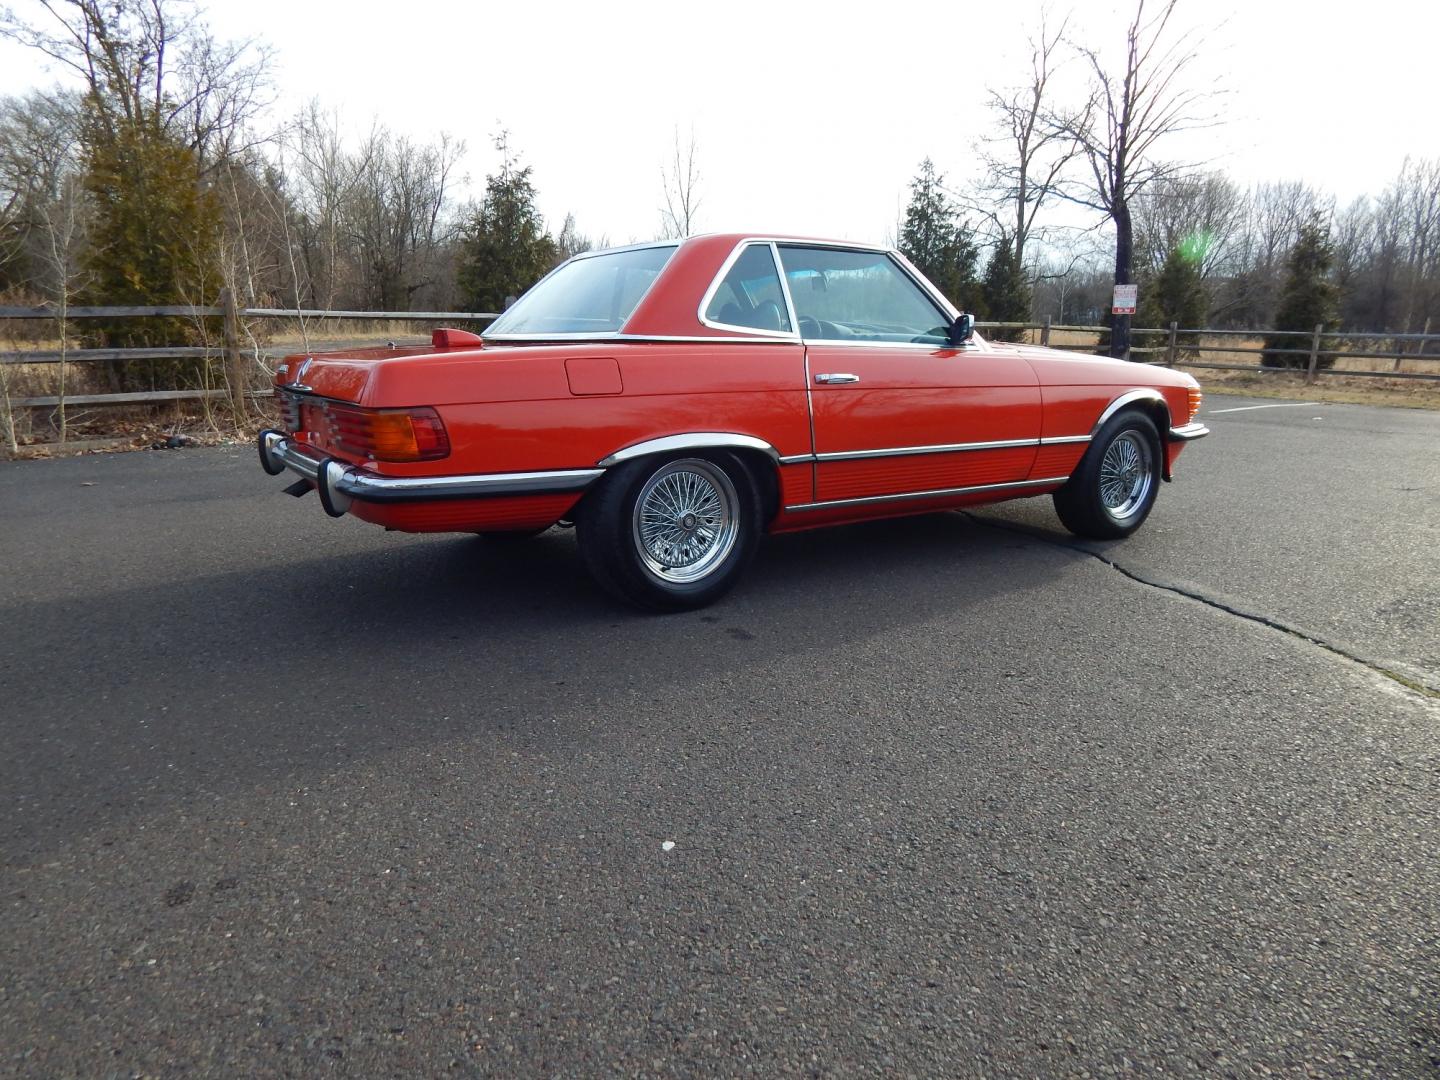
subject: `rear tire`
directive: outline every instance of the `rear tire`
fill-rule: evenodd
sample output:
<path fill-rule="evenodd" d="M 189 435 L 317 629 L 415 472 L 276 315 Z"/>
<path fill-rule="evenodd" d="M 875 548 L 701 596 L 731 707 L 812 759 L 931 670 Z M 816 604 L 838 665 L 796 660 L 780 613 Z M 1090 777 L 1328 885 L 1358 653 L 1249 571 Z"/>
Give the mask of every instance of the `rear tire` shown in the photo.
<path fill-rule="evenodd" d="M 1130 408 L 1111 418 L 1096 436 L 1068 483 L 1052 495 L 1056 511 L 1066 528 L 1079 536 L 1097 539 L 1120 539 L 1135 532 L 1151 512 L 1160 483 L 1163 450 L 1155 423 L 1145 413 Z"/>
<path fill-rule="evenodd" d="M 687 610 L 709 605 L 733 587 L 758 547 L 762 516 L 761 500 L 745 467 L 730 454 L 641 459 L 613 468 L 587 498 L 575 523 L 582 562 L 594 580 L 611 595 L 640 608 L 655 611 Z"/>

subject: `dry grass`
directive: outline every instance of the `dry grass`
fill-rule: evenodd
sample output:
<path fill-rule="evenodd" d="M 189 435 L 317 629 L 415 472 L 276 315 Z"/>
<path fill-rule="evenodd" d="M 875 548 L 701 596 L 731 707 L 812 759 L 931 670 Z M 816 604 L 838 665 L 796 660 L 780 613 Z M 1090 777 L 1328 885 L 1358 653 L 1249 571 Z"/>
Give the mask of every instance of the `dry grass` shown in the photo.
<path fill-rule="evenodd" d="M 1187 354 L 1182 350 L 1178 368 L 1195 376 L 1207 393 L 1294 399 L 1440 410 L 1440 381 L 1319 374 L 1314 386 L 1306 386 L 1303 372 L 1283 369 L 1238 371 L 1213 369 L 1185 363 Z M 1244 365 L 1258 370 L 1260 355 L 1233 350 L 1260 347 L 1263 339 L 1220 335 L 1200 338 L 1207 352 L 1187 355 L 1208 363 Z M 1385 372 L 1394 370 L 1394 360 L 1348 356 L 1341 351 L 1334 366 L 1342 369 Z M 1095 347 L 1100 336 L 1092 332 L 1052 331 L 1051 345 L 1057 347 Z M 1400 362 L 1400 371 L 1440 375 L 1440 357 L 1407 357 Z M 1038 341 L 1038 331 L 1031 333 L 1032 340 Z"/>
<path fill-rule="evenodd" d="M 254 415 L 237 424 L 220 403 L 175 402 L 149 407 L 69 407 L 67 418 L 69 442 L 93 451 L 97 442 L 116 449 L 150 445 L 174 435 L 199 443 L 223 441 L 268 422 L 268 404 L 256 402 Z M 1216 370 L 1188 365 L 1182 360 L 1179 366 L 1199 379 L 1207 393 L 1436 409 L 1440 409 L 1440 381 L 1321 375 L 1314 386 L 1306 386 L 1301 372 Z M 302 327 L 293 319 L 254 322 L 247 327 L 247 343 L 257 355 L 250 380 L 254 389 L 267 385 L 274 367 L 284 355 L 383 344 L 422 345 L 428 342 L 432 324 L 397 320 L 358 322 L 350 320 L 313 320 Z M 60 379 L 58 363 L 0 365 L 1 388 L 12 398 L 58 394 Z M 53 409 L 18 409 L 14 411 L 15 440 L 26 454 L 72 452 L 53 445 L 58 429 L 58 415 Z M 45 337 L 52 324 L 10 324 L 0 351 L 58 350 L 59 341 Z M 1204 361 L 1258 367 L 1259 355 L 1228 350 L 1224 346 L 1259 348 L 1260 338 L 1217 337 L 1203 338 L 1203 345 L 1217 349 L 1203 354 Z M 108 389 L 101 366 L 93 363 L 67 364 L 66 391 L 73 395 L 103 393 Z M 1099 338 L 1094 332 L 1056 331 L 1051 332 L 1051 346 L 1093 350 Z M 1394 361 L 1347 357 L 1342 353 L 1336 366 L 1356 370 L 1391 371 Z M 1440 374 L 1440 357 L 1402 359 L 1401 370 Z M 207 380 L 222 387 L 218 357 Z M 16 336 L 20 325 L 29 331 L 24 337 Z M 1039 331 L 1030 332 L 1030 341 L 1038 341 Z"/>

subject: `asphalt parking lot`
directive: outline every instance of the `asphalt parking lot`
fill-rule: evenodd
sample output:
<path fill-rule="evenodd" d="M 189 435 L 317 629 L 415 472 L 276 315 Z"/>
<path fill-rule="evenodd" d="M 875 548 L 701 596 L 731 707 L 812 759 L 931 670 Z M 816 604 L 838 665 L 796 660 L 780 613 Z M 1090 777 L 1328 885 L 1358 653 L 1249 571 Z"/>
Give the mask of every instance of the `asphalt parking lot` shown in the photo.
<path fill-rule="evenodd" d="M 1436 1077 L 1440 1057 L 1440 414 L 1338 405 L 1286 405 L 1214 396 L 1205 408 L 1213 436 L 1188 450 L 1143 532 L 1121 544 L 1077 544 L 1060 531 L 1046 500 L 770 539 L 740 590 L 709 611 L 659 618 L 621 611 L 586 582 L 567 532 L 503 551 L 472 538 L 394 536 L 280 495 L 247 446 L 0 465 L 0 852 L 0 1072 L 26 1076 L 1167 1075 Z"/>

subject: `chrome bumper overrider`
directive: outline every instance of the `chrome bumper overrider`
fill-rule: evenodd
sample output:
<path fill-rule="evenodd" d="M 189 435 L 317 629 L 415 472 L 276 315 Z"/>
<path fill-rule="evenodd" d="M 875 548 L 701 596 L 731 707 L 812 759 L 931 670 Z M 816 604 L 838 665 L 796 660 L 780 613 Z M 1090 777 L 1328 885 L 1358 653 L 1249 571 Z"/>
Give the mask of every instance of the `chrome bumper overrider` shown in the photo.
<path fill-rule="evenodd" d="M 1170 427 L 1169 432 L 1169 438 L 1173 441 L 1187 441 L 1201 438 L 1206 436 L 1210 433 L 1210 429 L 1198 421 L 1193 421 L 1180 427 Z"/>
<path fill-rule="evenodd" d="M 580 492 L 606 471 L 601 468 L 425 477 L 385 477 L 321 454 L 274 430 L 261 431 L 258 446 L 262 468 L 271 475 L 279 475 L 288 470 L 315 484 L 327 512 L 336 517 L 345 513 L 352 500 L 380 503 L 407 502 L 479 497 Z"/>

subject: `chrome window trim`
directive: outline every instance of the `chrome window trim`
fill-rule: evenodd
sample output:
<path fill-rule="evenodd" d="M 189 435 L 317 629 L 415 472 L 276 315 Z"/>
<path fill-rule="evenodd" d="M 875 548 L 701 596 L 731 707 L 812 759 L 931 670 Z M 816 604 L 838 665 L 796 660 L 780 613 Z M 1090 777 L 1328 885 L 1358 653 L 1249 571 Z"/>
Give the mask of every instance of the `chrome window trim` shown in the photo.
<path fill-rule="evenodd" d="M 795 341 L 799 339 L 798 326 L 785 284 L 783 269 L 774 242 L 748 239 L 737 243 L 725 260 L 702 297 L 696 315 L 699 323 L 709 328 L 775 340 Z M 728 274 L 749 247 L 765 246 L 769 249 L 773 267 L 779 280 L 782 296 L 786 302 L 787 315 L 791 329 L 787 331 L 774 331 L 709 320 L 705 314 Z"/>
<path fill-rule="evenodd" d="M 516 298 L 516 304 L 546 280 L 573 262 L 595 257 L 638 250 L 671 247 L 678 251 L 682 241 L 656 241 L 580 253 L 570 257 L 550 270 Z M 635 310 L 639 308 L 662 277 L 671 260 L 667 259 L 651 282 L 637 300 L 631 311 L 622 322 L 620 330 L 577 334 L 576 337 L 615 336 L 621 332 Z M 497 340 L 537 340 L 537 336 L 506 334 L 494 335 L 481 332 L 482 341 Z M 568 334 L 549 335 L 556 338 L 573 336 Z M 509 312 L 501 311 L 499 322 Z M 538 340 L 549 340 L 543 337 Z"/>
<path fill-rule="evenodd" d="M 752 345 L 801 345 L 797 336 L 776 336 L 732 337 L 697 335 L 630 335 L 622 334 L 617 336 L 616 340 L 632 342 L 662 342 Z"/>
<path fill-rule="evenodd" d="M 680 239 L 650 241 L 599 249 L 594 249 L 576 253 L 566 260 L 566 263 L 583 259 L 618 253 L 655 248 L 672 247 L 679 248 L 684 241 Z"/>
<path fill-rule="evenodd" d="M 780 254 L 778 245 L 775 241 L 770 241 L 772 256 L 780 280 L 782 293 L 784 297 L 791 326 L 795 332 L 796 336 L 800 336 L 798 315 Z"/>
<path fill-rule="evenodd" d="M 921 291 L 922 295 L 936 305 L 949 323 L 953 323 L 959 313 L 928 280 L 897 249 L 880 246 L 831 241 L 808 241 L 793 238 L 771 240 L 782 279 L 789 288 L 780 249 L 786 247 L 801 249 L 836 250 L 855 250 L 885 255 L 905 277 Z M 971 342 L 958 347 L 945 343 L 934 346 L 913 342 L 848 342 L 844 339 L 802 339 L 806 345 L 842 344 L 851 347 L 871 347 L 878 346 L 912 348 L 934 348 L 938 350 L 956 351 L 960 348 L 973 347 Z M 792 312 L 792 326 L 799 330 L 798 312 Z"/>
<path fill-rule="evenodd" d="M 887 252 L 931 298 L 949 318 L 952 323 L 961 312 L 933 285 L 926 276 L 922 273 L 897 249 L 887 249 Z"/>
<path fill-rule="evenodd" d="M 588 333 L 537 335 L 507 335 L 485 339 L 487 343 L 499 341 L 529 343 L 536 345 L 555 344 L 570 344 L 587 342 L 608 343 L 618 342 L 631 343 L 694 343 L 732 345 L 800 345 L 799 339 L 794 337 L 736 337 L 697 335 L 628 334 L 621 332 L 596 332 Z"/>
<path fill-rule="evenodd" d="M 1152 401 L 1157 402 L 1166 409 L 1167 422 L 1165 426 L 1168 427 L 1169 407 L 1163 395 L 1153 389 L 1133 389 L 1115 398 L 1102 413 L 1092 429 L 1092 435 L 1097 434 L 1107 421 L 1127 405 L 1140 401 Z"/>
<path fill-rule="evenodd" d="M 597 465 L 602 469 L 651 454 L 696 449 L 750 449 L 765 452 L 777 465 L 782 460 L 778 452 L 770 443 L 756 437 L 736 433 L 714 432 L 698 432 L 672 435 L 643 441 L 620 449 L 599 461 Z"/>
<path fill-rule="evenodd" d="M 921 491 L 890 495 L 882 495 L 790 505 L 784 508 L 786 512 L 803 512 L 889 502 L 955 496 L 974 493 L 1031 487 L 1040 487 L 1063 484 L 1069 480 L 1068 476 L 953 488 Z"/>
<path fill-rule="evenodd" d="M 976 348 L 973 342 L 960 346 L 930 343 L 885 341 L 858 341 L 851 339 L 802 338 L 801 343 L 810 347 L 829 347 L 881 349 L 895 350 L 899 349 L 915 351 L 920 350 L 932 352 L 965 352 Z"/>

